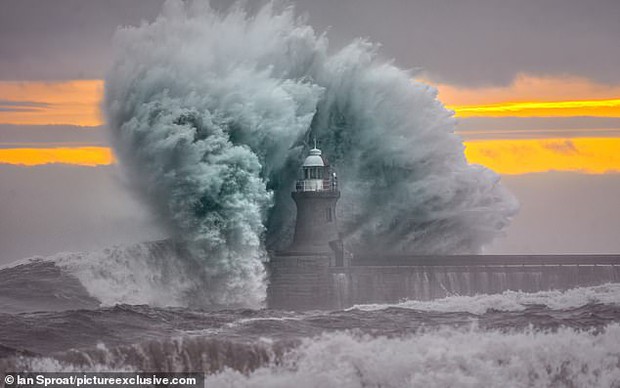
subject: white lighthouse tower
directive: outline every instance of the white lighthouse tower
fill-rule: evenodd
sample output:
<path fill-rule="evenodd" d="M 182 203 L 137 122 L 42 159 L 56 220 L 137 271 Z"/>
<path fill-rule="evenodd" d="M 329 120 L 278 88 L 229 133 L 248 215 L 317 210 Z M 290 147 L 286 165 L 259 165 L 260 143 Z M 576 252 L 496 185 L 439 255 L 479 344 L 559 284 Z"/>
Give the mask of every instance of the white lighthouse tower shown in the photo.
<path fill-rule="evenodd" d="M 336 204 L 340 196 L 336 173 L 328 164 L 315 144 L 314 148 L 310 150 L 302 166 L 302 176 L 296 183 L 295 191 L 291 193 L 297 208 L 295 232 L 293 243 L 289 250 L 302 253 L 332 253 L 339 239 L 336 215 Z"/>
<path fill-rule="evenodd" d="M 269 264 L 270 282 L 267 291 L 268 296 L 267 301 L 271 308 L 315 308 L 324 307 L 326 302 L 334 298 L 331 269 L 343 266 L 344 254 L 343 245 L 338 232 L 336 213 L 336 205 L 340 195 L 336 173 L 317 147 L 313 147 L 301 166 L 300 179 L 296 181 L 295 190 L 291 193 L 297 208 L 295 232 L 292 244 L 283 251 L 272 252 Z"/>

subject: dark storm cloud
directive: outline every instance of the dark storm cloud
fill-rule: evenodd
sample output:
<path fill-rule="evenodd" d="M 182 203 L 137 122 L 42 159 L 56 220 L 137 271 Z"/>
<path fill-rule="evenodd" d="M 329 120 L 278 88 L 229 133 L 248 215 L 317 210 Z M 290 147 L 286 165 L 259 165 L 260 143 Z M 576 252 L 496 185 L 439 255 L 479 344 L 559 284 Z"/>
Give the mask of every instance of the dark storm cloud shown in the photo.
<path fill-rule="evenodd" d="M 396 0 L 300 0 L 295 2 L 299 11 L 307 13 L 311 24 L 320 31 L 328 29 L 330 40 L 337 46 L 361 36 L 382 44 L 382 54 L 395 59 L 398 65 L 407 68 L 423 67 L 437 80 L 466 85 L 507 84 L 518 71 L 541 75 L 574 74 L 609 83 L 620 83 L 620 52 L 617 48 L 617 40 L 620 35 L 620 0 L 583 1 L 579 0 L 418 0 L 414 1 Z M 101 78 L 110 58 L 110 39 L 117 25 L 138 24 L 142 19 L 151 20 L 157 15 L 162 0 L 104 1 L 60 0 L 56 1 L 16 0 L 3 3 L 0 15 L 0 79 Z M 228 0 L 213 1 L 217 8 L 231 4 Z"/>
<path fill-rule="evenodd" d="M 4 108 L 15 107 L 28 107 L 41 108 L 49 106 L 49 104 L 41 102 L 29 101 L 19 101 L 11 100 L 13 101 L 5 100 L 0 100 L 0 107 L 6 107 Z"/>
<path fill-rule="evenodd" d="M 441 81 L 472 85 L 509 83 L 517 72 L 526 72 L 537 74 L 575 74 L 606 82 L 619 82 L 620 50 L 616 50 L 620 29 L 620 1 L 614 0 L 585 1 L 579 0 L 426 0 L 404 1 L 344 0 L 336 2 L 328 0 L 301 1 L 310 12 L 310 21 L 317 26 L 333 25 L 338 36 L 366 36 L 383 44 L 383 53 L 395 58 L 398 64 L 405 67 L 420 66 L 430 71 Z"/>
<path fill-rule="evenodd" d="M 11 107 L 1 106 L 0 104 L 0 112 L 34 112 L 38 110 L 37 108 L 20 107 L 20 106 Z"/>
<path fill-rule="evenodd" d="M 475 117 L 458 119 L 457 132 L 466 140 L 485 139 L 546 138 L 577 137 L 620 137 L 620 118 L 610 117 L 583 117 Z"/>
<path fill-rule="evenodd" d="M 104 127 L 85 127 L 66 125 L 20 125 L 0 124 L 0 148 L 8 148 L 24 146 L 35 147 L 44 147 L 64 145 L 95 146 L 108 146 L 107 133 Z"/>
<path fill-rule="evenodd" d="M 571 155 L 579 153 L 579 151 L 571 140 L 566 140 L 560 143 L 542 143 L 543 148 L 549 149 L 553 152 L 567 155 Z"/>
<path fill-rule="evenodd" d="M 0 80 L 47 80 L 89 78 L 101 78 L 110 61 L 111 52 L 110 41 L 118 25 L 138 24 L 142 20 L 151 20 L 158 14 L 162 1 L 142 0 L 110 0 L 98 1 L 64 0 L 53 1 L 37 0 L 8 0 L 0 4 Z"/>
<path fill-rule="evenodd" d="M 18 101 L 0 100 L 0 112 L 33 112 L 49 106 L 49 104 L 40 102 L 30 101 Z"/>

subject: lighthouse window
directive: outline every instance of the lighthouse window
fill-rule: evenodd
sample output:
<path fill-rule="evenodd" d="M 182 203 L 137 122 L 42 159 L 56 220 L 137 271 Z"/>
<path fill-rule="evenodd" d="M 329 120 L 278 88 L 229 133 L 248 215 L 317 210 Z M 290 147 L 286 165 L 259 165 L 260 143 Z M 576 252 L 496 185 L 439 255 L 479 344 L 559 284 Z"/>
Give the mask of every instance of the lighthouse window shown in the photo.
<path fill-rule="evenodd" d="M 305 168 L 304 169 L 304 179 L 310 179 L 309 176 L 309 169 Z"/>
<path fill-rule="evenodd" d="M 331 208 L 326 208 L 326 218 L 327 222 L 332 222 L 333 218 L 332 213 L 332 208 L 330 207 Z"/>

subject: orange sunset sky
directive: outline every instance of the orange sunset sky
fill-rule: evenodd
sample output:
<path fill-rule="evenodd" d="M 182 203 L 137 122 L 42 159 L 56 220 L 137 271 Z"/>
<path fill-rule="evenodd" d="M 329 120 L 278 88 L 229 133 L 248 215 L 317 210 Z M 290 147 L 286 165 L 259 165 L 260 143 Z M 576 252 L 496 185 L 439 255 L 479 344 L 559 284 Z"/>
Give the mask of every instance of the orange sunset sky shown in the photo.
<path fill-rule="evenodd" d="M 519 75 L 511 85 L 504 87 L 468 88 L 439 83 L 434 85 L 438 90 L 438 98 L 450 109 L 454 111 L 457 118 L 548 117 L 620 117 L 620 87 L 597 84 L 583 78 L 571 77 L 538 77 Z M 597 132 L 593 128 L 591 137 L 557 137 L 552 135 L 546 138 L 495 139 L 492 131 L 485 132 L 483 139 L 470 140 L 467 131 L 458 131 L 465 141 L 467 158 L 471 163 L 482 164 L 502 174 L 521 174 L 554 170 L 559 171 L 575 171 L 591 174 L 601 174 L 620 171 L 620 138 L 596 136 Z M 59 82 L 44 82 L 22 81 L 0 82 L 0 101 L 5 105 L 10 105 L 12 110 L 0 111 L 0 124 L 25 125 L 69 125 L 85 127 L 92 127 L 105 125 L 99 108 L 104 86 L 102 80 L 71 80 Z M 33 147 L 3 143 L 0 149 L 0 163 L 28 166 L 53 163 L 75 164 L 85 166 L 107 165 L 115 162 L 110 148 L 86 144 L 73 144 L 70 148 L 63 144 Z M 615 132 L 613 127 L 607 134 Z"/>
<path fill-rule="evenodd" d="M 464 142 L 464 154 L 470 163 L 483 165 L 499 173 L 503 187 L 514 194 L 522 206 L 503 237 L 496 239 L 484 253 L 512 254 L 537 253 L 620 253 L 620 52 L 617 48 L 620 35 L 620 0 L 410 0 L 290 0 L 297 13 L 319 34 L 325 32 L 331 49 L 336 50 L 360 38 L 376 43 L 378 56 L 409 72 L 412 82 L 423 82 L 437 89 L 437 97 L 457 118 L 456 132 Z M 165 0 L 118 0 L 96 1 L 70 0 L 11 0 L 0 6 L 0 255 L 0 264 L 24 257 L 74 250 L 90 250 L 118 244 L 164 238 L 140 198 L 133 197 L 109 142 L 106 124 L 100 110 L 105 77 L 115 57 L 114 36 L 119 27 L 155 21 Z M 211 0 L 212 7 L 225 9 L 236 0 Z"/>

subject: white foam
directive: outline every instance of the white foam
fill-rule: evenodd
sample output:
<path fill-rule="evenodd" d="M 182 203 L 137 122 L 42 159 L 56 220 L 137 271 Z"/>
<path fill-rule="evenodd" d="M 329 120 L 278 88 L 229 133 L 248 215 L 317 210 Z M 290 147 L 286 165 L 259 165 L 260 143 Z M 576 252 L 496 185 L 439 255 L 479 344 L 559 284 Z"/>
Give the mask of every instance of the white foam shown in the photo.
<path fill-rule="evenodd" d="M 132 304 L 137 305 L 144 304 L 161 307 L 170 306 L 184 306 L 188 305 L 187 294 L 193 283 L 175 262 L 176 259 L 171 252 L 166 252 L 155 254 L 146 242 L 127 247 L 115 247 L 101 251 L 77 253 L 60 253 L 47 259 L 52 261 L 65 270 L 79 279 L 90 295 L 100 301 L 104 307 L 119 304 Z"/>
<path fill-rule="evenodd" d="M 90 296 L 100 301 L 103 307 L 120 304 L 147 305 L 159 307 L 185 307 L 192 303 L 190 290 L 195 289 L 200 280 L 191 278 L 191 274 L 184 270 L 183 259 L 178 257 L 171 244 L 159 242 L 147 242 L 124 246 L 117 246 L 101 250 L 86 252 L 62 252 L 46 257 L 36 256 L 22 259 L 0 266 L 0 271 L 43 262 L 52 263 L 78 279 Z"/>
<path fill-rule="evenodd" d="M 368 387 L 549 387 L 611 387 L 620 385 L 620 325 L 609 325 L 601 335 L 564 328 L 554 333 L 529 331 L 518 333 L 485 332 L 477 329 L 467 331 L 447 329 L 404 338 L 379 338 L 361 337 L 345 333 L 327 334 L 315 339 L 305 341 L 303 345 L 285 356 L 283 362 L 263 367 L 247 375 L 229 369 L 216 375 L 208 376 L 205 386 L 248 387 Z"/>
<path fill-rule="evenodd" d="M 452 296 L 430 301 L 422 301 L 408 300 L 400 303 L 390 304 L 375 304 L 357 305 L 349 309 L 358 309 L 366 311 L 374 311 L 394 307 L 425 311 L 450 312 L 468 312 L 474 314 L 482 314 L 490 310 L 509 311 L 522 311 L 529 305 L 544 305 L 552 309 L 563 309 L 580 307 L 591 303 L 620 304 L 620 283 L 610 283 L 598 286 L 574 288 L 564 291 L 543 291 L 532 293 L 517 291 L 506 291 L 500 294 L 484 294 L 472 296 Z"/>

